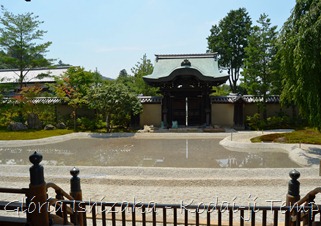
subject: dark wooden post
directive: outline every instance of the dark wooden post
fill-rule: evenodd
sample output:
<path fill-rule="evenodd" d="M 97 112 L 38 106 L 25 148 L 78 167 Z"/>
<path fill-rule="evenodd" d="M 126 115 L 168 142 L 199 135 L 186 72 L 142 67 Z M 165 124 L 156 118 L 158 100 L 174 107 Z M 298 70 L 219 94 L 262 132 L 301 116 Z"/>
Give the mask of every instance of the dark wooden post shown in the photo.
<path fill-rule="evenodd" d="M 294 169 L 295 170 L 293 170 L 289 172 L 289 177 L 290 175 L 291 179 L 288 184 L 288 193 L 286 199 L 286 203 L 289 207 L 289 205 L 293 205 L 296 202 L 300 200 L 300 183 L 298 180 L 298 179 L 300 176 L 300 172 Z"/>
<path fill-rule="evenodd" d="M 74 168 L 70 170 L 70 175 L 71 173 L 72 177 L 70 180 L 70 184 L 71 186 L 70 191 L 70 195 L 76 200 L 82 201 L 82 193 L 81 188 L 80 179 L 78 176 L 80 171 L 76 168 L 74 166 Z M 83 218 L 82 213 L 75 213 L 73 217 L 72 218 L 71 222 L 78 225 L 82 226 L 83 224 Z M 78 211 L 80 206 L 76 204 L 77 205 L 73 208 L 76 212 Z"/>
<path fill-rule="evenodd" d="M 34 152 L 29 158 L 30 162 L 34 165 L 29 168 L 30 174 L 30 181 L 28 197 L 27 196 L 28 205 L 27 212 L 28 220 L 30 220 L 32 226 L 44 226 L 49 225 L 49 218 L 48 205 L 47 198 L 46 183 L 44 179 L 44 170 L 43 166 L 39 164 L 42 160 L 42 155 L 36 152 Z"/>
<path fill-rule="evenodd" d="M 293 206 L 293 204 L 300 200 L 300 183 L 298 180 L 298 179 L 300 176 L 300 172 L 294 169 L 295 170 L 293 170 L 289 172 L 289 177 L 290 175 L 291 179 L 288 184 L 288 192 L 286 198 L 286 205 L 289 206 Z M 291 220 L 292 216 L 296 214 L 296 211 L 295 211 L 291 213 L 290 214 L 290 221 L 288 225 L 293 226 L 294 226 L 296 222 Z"/>
<path fill-rule="evenodd" d="M 164 97 L 163 97 L 161 106 L 162 110 L 162 119 L 164 127 L 165 128 L 167 128 L 168 124 L 168 112 L 169 98 L 170 98 L 168 94 L 166 93 L 168 92 L 164 92 Z"/>

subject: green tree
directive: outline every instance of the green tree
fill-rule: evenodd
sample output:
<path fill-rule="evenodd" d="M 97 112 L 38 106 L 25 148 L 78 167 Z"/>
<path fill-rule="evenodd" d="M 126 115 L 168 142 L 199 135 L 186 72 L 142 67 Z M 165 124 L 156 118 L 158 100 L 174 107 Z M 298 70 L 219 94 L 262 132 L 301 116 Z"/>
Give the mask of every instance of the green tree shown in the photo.
<path fill-rule="evenodd" d="M 237 83 L 239 79 L 240 73 L 240 69 L 243 65 L 243 61 L 245 57 L 245 53 L 244 49 L 247 45 L 247 37 L 250 35 L 252 22 L 245 8 L 241 8 L 237 10 L 231 10 L 226 17 L 223 18 L 219 23 L 219 25 L 213 25 L 210 31 L 211 33 L 209 37 L 207 38 L 208 42 L 208 50 L 212 52 L 217 52 L 219 55 L 219 60 L 220 66 L 229 70 L 230 77 L 229 78 L 229 82 L 232 92 L 237 92 Z"/>
<path fill-rule="evenodd" d="M 277 26 L 271 26 L 270 20 L 266 14 L 262 14 L 257 22 L 259 24 L 253 27 L 253 32 L 248 38 L 248 45 L 245 49 L 245 53 L 246 57 L 244 61 L 243 81 L 243 85 L 246 89 L 248 94 L 254 95 L 261 96 L 263 99 L 259 106 L 260 106 L 263 115 L 263 119 L 266 120 L 267 116 L 266 101 L 271 92 L 272 83 L 274 78 L 274 58 L 276 54 Z"/>
<path fill-rule="evenodd" d="M 118 77 L 119 79 L 128 77 L 129 76 L 126 70 L 127 69 L 122 69 L 119 73 Z"/>
<path fill-rule="evenodd" d="M 135 115 L 139 114 L 141 112 L 142 108 L 141 104 L 136 95 L 130 92 L 127 87 L 123 84 L 115 82 L 117 83 L 105 83 L 100 86 L 96 87 L 95 89 L 91 89 L 88 95 L 89 106 L 100 111 L 101 113 L 105 114 L 107 132 L 110 132 L 112 127 L 114 126 L 112 122 L 116 119 L 122 118 L 122 122 L 125 124 L 129 124 L 127 119 L 130 118 L 132 114 Z"/>
<path fill-rule="evenodd" d="M 301 114 L 303 116 L 311 123 L 311 125 L 321 129 L 321 57 L 321 1 L 317 0 L 297 0 L 291 15 L 285 23 L 281 31 L 279 47 L 280 48 L 279 52 L 281 63 L 281 72 L 283 76 L 283 88 L 281 96 L 282 102 L 293 103 L 298 107 Z"/>
<path fill-rule="evenodd" d="M 93 86 L 98 83 L 95 80 L 96 76 L 94 72 L 85 71 L 85 69 L 81 67 L 71 67 L 60 77 L 56 77 L 56 84 L 52 87 L 57 96 L 60 98 L 70 106 L 71 106 L 73 110 L 72 115 L 74 122 L 74 130 L 78 129 L 76 121 L 77 117 L 77 110 L 81 107 L 88 105 L 88 101 L 86 98 L 89 90 L 93 88 Z"/>
<path fill-rule="evenodd" d="M 146 54 L 144 54 L 143 57 L 140 62 L 136 62 L 138 63 L 131 69 L 131 71 L 134 77 L 133 82 L 133 88 L 132 86 L 133 91 L 137 94 L 142 94 L 146 96 L 153 96 L 157 95 L 158 89 L 159 88 L 152 87 L 145 83 L 142 77 L 152 73 L 154 68 L 153 65 L 149 59 L 148 60 Z"/>
<path fill-rule="evenodd" d="M 19 77 L 18 81 L 21 89 L 22 88 L 26 76 L 30 69 L 38 67 L 43 67 L 51 65 L 51 60 L 45 58 L 44 56 L 48 48 L 51 44 L 51 42 L 46 42 L 39 44 L 39 39 L 41 41 L 46 31 L 37 28 L 44 22 L 38 20 L 38 16 L 36 16 L 32 13 L 21 14 L 15 15 L 9 12 L 1 5 L 2 15 L 0 18 L 0 49 L 2 52 L 0 59 L 1 60 L 0 65 L 5 65 L 6 68 L 19 69 Z"/>
<path fill-rule="evenodd" d="M 213 93 L 212 96 L 225 96 L 229 94 L 230 93 L 230 89 L 229 85 L 225 84 L 223 84 L 219 86 L 213 86 L 212 89 Z"/>
<path fill-rule="evenodd" d="M 126 70 L 124 69 L 120 71 L 118 76 L 116 80 L 117 83 L 119 83 L 123 84 L 130 90 L 134 92 L 135 91 L 134 84 L 134 77 L 128 74 Z"/>

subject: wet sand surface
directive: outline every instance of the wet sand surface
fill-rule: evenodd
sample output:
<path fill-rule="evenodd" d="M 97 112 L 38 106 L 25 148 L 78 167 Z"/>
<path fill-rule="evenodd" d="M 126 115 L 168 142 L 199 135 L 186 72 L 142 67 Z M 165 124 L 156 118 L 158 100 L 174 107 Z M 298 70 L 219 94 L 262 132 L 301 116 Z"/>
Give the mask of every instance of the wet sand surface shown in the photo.
<path fill-rule="evenodd" d="M 281 149 L 269 149 L 259 152 L 253 152 L 249 148 L 238 151 L 228 150 L 218 143 L 223 139 L 215 137 L 197 137 L 178 137 L 170 139 L 158 138 L 152 137 L 148 139 L 141 137 L 90 138 L 72 139 L 51 144 L 8 147 L 0 147 L 0 164 L 15 165 L 29 165 L 28 157 L 35 151 L 43 155 L 42 165 L 48 165 L 63 166 L 67 165 L 84 166 L 121 166 L 144 167 L 165 167 L 188 168 L 288 168 L 299 167 L 299 165 L 289 159 L 287 152 Z"/>
<path fill-rule="evenodd" d="M 271 200 L 275 200 L 274 205 L 281 205 L 285 200 L 288 188 L 289 176 L 289 172 L 293 167 L 285 168 L 281 167 L 275 168 L 209 168 L 153 167 L 141 167 L 99 166 L 94 165 L 90 166 L 85 165 L 76 165 L 80 170 L 81 183 L 84 200 L 91 200 L 115 202 L 131 202 L 186 203 L 186 202 L 195 204 L 202 203 L 223 202 L 234 203 L 237 205 L 247 205 L 250 203 L 254 203 L 258 205 L 271 205 Z M 29 186 L 29 164 L 19 165 L 9 165 L 2 164 L 0 167 L 0 186 L 18 188 Z M 54 166 L 49 164 L 45 164 L 45 178 L 46 182 L 54 182 L 68 192 L 70 189 L 69 181 L 71 177 L 69 172 L 74 164 L 65 164 L 65 166 Z M 300 168 L 299 166 L 295 167 L 301 174 L 299 180 L 301 183 L 300 191 L 303 196 L 309 191 L 319 186 L 321 181 L 318 167 L 306 167 Z M 192 135 L 173 135 L 183 139 L 187 136 L 202 140 L 211 137 L 215 139 L 223 139 L 228 134 L 212 135 Z M 239 137 L 238 148 L 243 146 L 250 135 Z M 1 199 L 13 200 L 19 197 L 6 194 L 1 194 Z M 93 153 L 89 151 L 80 158 L 90 159 Z M 155 139 L 155 135 L 145 135 L 144 139 Z M 78 149 L 89 150 L 85 145 L 78 145 Z M 38 149 L 40 144 L 37 145 L 28 143 L 25 147 L 35 146 Z M 320 204 L 320 199 L 317 195 L 316 202 Z M 48 191 L 51 196 L 55 195 L 52 191 Z M 184 157 L 186 153 L 182 149 L 182 154 Z M 44 162 L 45 160 L 47 155 L 44 152 Z M 284 165 L 290 159 L 285 159 Z M 89 140 L 86 145 L 91 146 Z M 156 158 L 162 158 L 161 155 Z M 236 136 L 234 138 L 236 143 Z"/>

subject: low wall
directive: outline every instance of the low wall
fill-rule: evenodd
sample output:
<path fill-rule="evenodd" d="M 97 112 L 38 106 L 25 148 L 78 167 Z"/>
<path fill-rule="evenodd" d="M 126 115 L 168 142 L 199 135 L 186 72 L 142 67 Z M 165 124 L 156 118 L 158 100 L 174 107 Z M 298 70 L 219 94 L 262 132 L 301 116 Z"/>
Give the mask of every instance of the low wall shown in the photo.
<path fill-rule="evenodd" d="M 234 104 L 216 103 L 211 105 L 211 124 L 214 125 L 225 126 L 232 127 L 234 123 Z"/>
<path fill-rule="evenodd" d="M 161 123 L 161 119 L 162 117 L 161 112 L 162 112 L 161 108 L 161 104 L 143 104 L 143 110 L 141 114 L 140 115 L 140 125 L 141 129 L 144 125 L 153 125 L 157 127 L 160 127 Z"/>

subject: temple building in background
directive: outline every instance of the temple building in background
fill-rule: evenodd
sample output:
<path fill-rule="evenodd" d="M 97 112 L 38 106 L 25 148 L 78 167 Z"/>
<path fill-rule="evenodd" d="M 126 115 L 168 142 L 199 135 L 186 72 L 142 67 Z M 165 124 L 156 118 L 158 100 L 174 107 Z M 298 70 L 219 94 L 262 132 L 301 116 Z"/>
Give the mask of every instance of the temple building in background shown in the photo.
<path fill-rule="evenodd" d="M 156 61 L 154 67 L 153 73 L 144 77 L 144 81 L 151 86 L 159 87 L 162 96 L 161 113 L 161 119 L 165 127 L 175 122 L 178 126 L 195 126 L 204 125 L 209 126 L 211 123 L 211 103 L 210 96 L 213 86 L 218 86 L 226 82 L 230 75 L 219 72 L 217 54 L 189 54 L 187 55 L 156 55 Z"/>
<path fill-rule="evenodd" d="M 247 116 L 252 116 L 258 112 L 258 103 L 262 101 L 261 97 L 246 95 L 231 94 L 227 96 L 212 96 L 212 86 L 218 86 L 225 83 L 228 79 L 229 75 L 220 71 L 218 67 L 217 53 L 207 53 L 205 54 L 164 55 L 156 55 L 153 73 L 142 78 L 146 83 L 155 87 L 159 87 L 161 95 L 156 97 L 146 96 L 139 96 L 140 100 L 143 105 L 143 111 L 140 116 L 140 126 L 149 125 L 166 128 L 187 127 L 232 127 L 241 129 L 245 129 Z M 269 117 L 278 115 L 281 111 L 292 117 L 295 113 L 292 108 L 282 108 L 279 101 L 279 96 L 270 96 L 267 100 L 267 112 Z"/>

